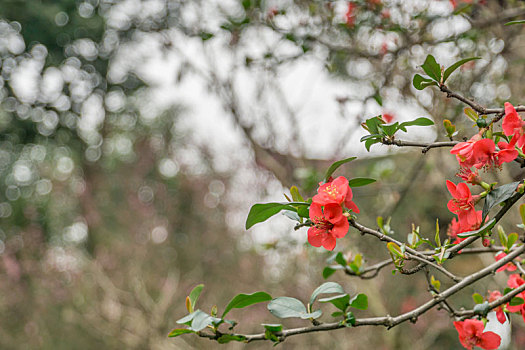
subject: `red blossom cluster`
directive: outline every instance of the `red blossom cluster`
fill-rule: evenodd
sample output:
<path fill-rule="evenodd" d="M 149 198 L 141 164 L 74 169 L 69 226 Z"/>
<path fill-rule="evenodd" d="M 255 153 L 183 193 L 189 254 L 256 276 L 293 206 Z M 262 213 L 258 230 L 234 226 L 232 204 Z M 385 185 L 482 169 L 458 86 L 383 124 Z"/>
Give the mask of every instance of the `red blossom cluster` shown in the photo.
<path fill-rule="evenodd" d="M 310 220 L 313 222 L 313 226 L 308 229 L 308 242 L 313 246 L 318 247 L 322 246 L 328 250 L 333 250 L 336 245 L 336 239 L 344 237 L 347 233 L 349 228 L 349 224 L 344 212 L 345 208 L 359 214 L 359 209 L 352 199 L 353 195 L 347 179 L 343 175 L 334 180 L 324 183 L 319 183 L 318 193 L 312 199 L 309 211 Z"/>
<path fill-rule="evenodd" d="M 510 103 L 505 102 L 505 116 L 502 125 L 504 134 L 511 137 L 510 142 L 499 141 L 497 145 L 491 138 L 483 138 L 484 129 L 467 141 L 459 143 L 453 147 L 450 153 L 455 155 L 461 168 L 457 175 L 467 183 L 474 185 L 483 185 L 478 169 L 500 168 L 503 163 L 512 162 L 519 154 L 516 146 L 522 148 L 525 144 L 525 124 Z M 456 234 L 477 229 L 481 226 L 481 211 L 476 211 L 474 206 L 481 197 L 472 194 L 466 183 L 461 183 L 456 186 L 452 182 L 447 180 L 447 187 L 453 198 L 448 203 L 448 209 L 453 213 L 458 215 L 458 221 L 452 220 L 448 232 L 451 237 L 456 239 L 456 244 L 462 240 Z"/>
<path fill-rule="evenodd" d="M 462 345 L 467 349 L 472 350 L 476 346 L 488 350 L 497 349 L 500 345 L 501 341 L 501 337 L 492 331 L 484 332 L 484 325 L 482 321 L 471 319 L 465 319 L 467 320 L 454 322 L 454 325 L 459 334 L 459 339 Z"/>

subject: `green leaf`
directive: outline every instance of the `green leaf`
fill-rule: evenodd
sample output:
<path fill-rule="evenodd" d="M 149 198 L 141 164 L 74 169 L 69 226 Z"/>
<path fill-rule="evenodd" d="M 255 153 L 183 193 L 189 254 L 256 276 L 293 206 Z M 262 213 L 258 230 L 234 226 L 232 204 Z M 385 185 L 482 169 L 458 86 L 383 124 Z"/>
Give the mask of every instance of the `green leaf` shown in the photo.
<path fill-rule="evenodd" d="M 473 60 L 481 59 L 481 57 L 470 57 L 472 58 L 468 58 L 460 60 L 456 62 L 445 70 L 443 74 L 443 83 L 445 83 L 445 82 L 452 73 L 457 69 L 464 64 Z"/>
<path fill-rule="evenodd" d="M 196 333 L 192 330 L 188 329 L 173 329 L 168 335 L 168 337 L 176 337 L 183 334 L 194 333 Z"/>
<path fill-rule="evenodd" d="M 525 23 L 525 20 L 517 20 L 515 21 L 511 21 L 504 24 L 506 25 L 510 25 L 521 24 Z"/>
<path fill-rule="evenodd" d="M 484 298 L 478 293 L 474 293 L 472 296 L 473 300 L 475 304 L 482 304 L 484 302 Z"/>
<path fill-rule="evenodd" d="M 193 311 L 196 305 L 196 303 L 204 287 L 204 284 L 200 284 L 193 288 L 189 295 L 189 299 L 191 304 L 191 311 Z"/>
<path fill-rule="evenodd" d="M 264 292 L 257 292 L 250 294 L 239 294 L 234 297 L 229 303 L 226 307 L 222 315 L 223 319 L 229 311 L 234 308 L 242 308 L 258 303 L 266 301 L 270 301 L 272 298 L 268 293 Z"/>
<path fill-rule="evenodd" d="M 262 222 L 277 214 L 282 210 L 288 210 L 296 212 L 297 210 L 292 206 L 288 203 L 265 203 L 263 204 L 256 204 L 252 206 L 248 215 L 246 222 L 246 229 L 250 228 L 254 225 L 258 223 Z"/>
<path fill-rule="evenodd" d="M 235 341 L 242 342 L 246 341 L 247 338 L 246 337 L 241 335 L 237 335 L 223 334 L 217 340 L 217 341 L 219 344 L 223 344 L 227 343 L 231 341 Z"/>
<path fill-rule="evenodd" d="M 422 90 L 427 87 L 429 86 L 436 85 L 437 87 L 437 83 L 431 80 L 432 79 L 425 78 L 418 74 L 415 74 L 413 80 L 413 86 L 418 90 Z"/>
<path fill-rule="evenodd" d="M 472 109 L 473 108 L 467 107 L 465 108 L 464 109 L 464 113 L 467 117 L 473 121 L 477 121 L 478 117 L 478 116 L 477 112 Z"/>
<path fill-rule="evenodd" d="M 381 142 L 381 139 L 369 139 L 365 141 L 365 147 L 367 150 L 369 152 L 372 145 Z"/>
<path fill-rule="evenodd" d="M 511 299 L 509 303 L 510 306 L 515 306 L 524 304 L 525 300 L 523 298 L 517 297 L 515 297 Z"/>
<path fill-rule="evenodd" d="M 428 55 L 425 60 L 424 64 L 421 67 L 425 72 L 430 77 L 437 82 L 440 82 L 441 78 L 441 68 L 440 66 L 432 55 Z"/>
<path fill-rule="evenodd" d="M 280 332 L 283 330 L 283 326 L 280 324 L 262 324 L 263 327 L 267 330 L 273 333 Z"/>
<path fill-rule="evenodd" d="M 310 307 L 311 308 L 316 299 L 320 294 L 337 293 L 344 293 L 344 291 L 341 285 L 335 282 L 326 282 L 321 285 L 315 289 L 311 296 L 309 303 Z"/>
<path fill-rule="evenodd" d="M 348 325 L 348 322 L 351 326 L 355 326 L 356 320 L 354 314 L 352 312 L 348 312 L 346 315 L 346 321 Z"/>
<path fill-rule="evenodd" d="M 328 180 L 333 173 L 342 165 L 346 163 L 350 162 L 356 159 L 358 157 L 351 157 L 345 159 L 334 162 L 328 169 L 324 177 L 325 181 L 329 181 Z"/>
<path fill-rule="evenodd" d="M 504 247 L 507 247 L 508 239 L 508 238 L 505 233 L 502 227 L 500 226 L 498 226 L 498 233 L 501 245 Z"/>
<path fill-rule="evenodd" d="M 304 200 L 302 196 L 301 196 L 297 187 L 296 186 L 292 186 L 290 189 L 290 192 L 292 196 L 293 201 L 298 202 L 304 202 Z"/>
<path fill-rule="evenodd" d="M 423 117 L 421 117 L 414 120 L 405 122 L 404 122 L 399 125 L 399 129 L 404 130 L 402 131 L 406 132 L 406 126 L 427 126 L 434 125 L 434 123 L 431 119 Z"/>
<path fill-rule="evenodd" d="M 376 93 L 373 97 L 375 100 L 379 105 L 379 106 L 383 106 L 383 102 L 382 98 L 379 93 Z"/>
<path fill-rule="evenodd" d="M 331 297 L 319 299 L 319 302 L 323 303 L 327 303 L 328 302 L 332 304 L 337 308 L 344 312 L 345 312 L 349 305 L 350 296 L 346 293 L 342 294 Z"/>
<path fill-rule="evenodd" d="M 335 261 L 342 266 L 345 267 L 347 266 L 347 262 L 342 252 L 338 252 L 335 257 Z"/>
<path fill-rule="evenodd" d="M 512 233 L 508 235 L 506 247 L 508 248 L 506 249 L 511 249 L 515 242 L 516 243 L 518 241 L 519 237 L 517 233 Z"/>
<path fill-rule="evenodd" d="M 363 186 L 376 182 L 376 180 L 371 178 L 354 178 L 349 180 L 349 186 L 352 187 L 358 187 Z"/>
<path fill-rule="evenodd" d="M 364 121 L 367 127 L 370 134 L 379 134 L 379 131 L 378 126 L 382 124 L 383 124 L 383 120 L 379 117 L 381 116 L 375 116 L 377 117 L 370 118 Z"/>
<path fill-rule="evenodd" d="M 369 134 L 371 135 L 366 135 L 361 138 L 360 141 L 361 142 L 371 139 L 375 139 L 380 140 L 382 137 L 382 135 L 378 134 Z"/>
<path fill-rule="evenodd" d="M 330 267 L 325 267 L 323 270 L 322 275 L 324 279 L 326 279 L 331 276 L 331 275 L 335 273 L 336 269 L 334 269 Z"/>
<path fill-rule="evenodd" d="M 389 125 L 383 124 L 378 126 L 379 131 L 382 131 L 383 134 L 387 136 L 392 136 L 398 131 L 399 127 L 399 123 L 398 122 L 394 122 L 396 123 Z"/>
<path fill-rule="evenodd" d="M 207 327 L 207 326 L 212 324 L 213 320 L 213 318 L 209 315 L 200 310 L 196 310 L 198 311 L 195 311 L 194 316 L 191 323 L 191 329 L 194 331 L 199 331 Z"/>
<path fill-rule="evenodd" d="M 355 296 L 350 300 L 350 306 L 357 309 L 362 310 L 366 310 L 368 307 L 368 300 L 366 295 L 364 294 L 359 294 Z"/>
<path fill-rule="evenodd" d="M 305 319 L 312 318 L 316 318 L 321 316 L 321 310 L 318 310 L 312 313 L 308 313 L 306 308 L 304 304 L 299 300 L 295 298 L 289 297 L 279 297 L 272 300 L 267 306 L 269 311 L 275 316 L 281 318 L 288 318 L 295 317 Z"/>
<path fill-rule="evenodd" d="M 404 255 L 400 248 L 397 244 L 393 242 L 389 242 L 388 244 L 387 242 L 387 248 L 394 256 L 403 257 L 404 257 Z"/>
<path fill-rule="evenodd" d="M 495 206 L 505 201 L 511 197 L 516 193 L 515 191 L 517 187 L 520 182 L 515 182 L 503 185 L 493 190 L 487 194 L 484 205 L 483 210 L 482 222 L 484 221 L 490 210 Z"/>

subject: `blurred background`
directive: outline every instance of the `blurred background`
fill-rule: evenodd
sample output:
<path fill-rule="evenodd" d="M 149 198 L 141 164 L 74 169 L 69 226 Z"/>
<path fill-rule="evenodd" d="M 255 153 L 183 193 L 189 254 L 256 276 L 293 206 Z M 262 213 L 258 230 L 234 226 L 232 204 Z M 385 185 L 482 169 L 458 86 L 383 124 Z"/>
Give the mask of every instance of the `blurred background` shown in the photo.
<path fill-rule="evenodd" d="M 359 125 L 367 118 L 386 113 L 398 121 L 430 116 L 436 127 L 413 127 L 397 137 L 407 140 L 444 140 L 443 118 L 456 123 L 460 139 L 475 132 L 461 105 L 433 89 L 416 91 L 411 82 L 428 53 L 445 67 L 462 58 L 479 56 L 483 59 L 467 64 L 451 76 L 448 86 L 486 106 L 500 106 L 505 101 L 523 104 L 525 58 L 523 24 L 504 26 L 506 22 L 525 18 L 523 1 L 443 0 L 399 1 L 233 0 L 224 1 L 178 0 L 0 0 L 0 316 L 0 349 L 196 349 L 219 345 L 188 334 L 171 340 L 166 336 L 186 312 L 184 298 L 197 283 L 206 284 L 198 306 L 207 312 L 216 304 L 220 311 L 235 294 L 263 290 L 275 297 L 284 295 L 306 300 L 323 280 L 322 271 L 332 253 L 306 245 L 306 228 L 293 231 L 293 222 L 280 215 L 247 231 L 243 227 L 250 206 L 261 201 L 282 201 L 290 186 L 297 185 L 305 197 L 313 195 L 329 163 L 352 155 L 360 158 L 344 167 L 337 174 L 376 178 L 378 183 L 354 190 L 354 200 L 361 209 L 358 221 L 374 228 L 376 216 L 391 217 L 396 239 L 405 240 L 414 222 L 426 237 L 434 237 L 435 218 L 439 219 L 443 240 L 452 215 L 446 208 L 445 178 L 453 180 L 458 165 L 447 149 L 435 149 L 424 155 L 419 151 L 376 145 L 368 153 L 358 139 L 366 133 Z M 447 312 L 432 309 L 415 324 L 406 323 L 388 331 L 384 328 L 350 329 L 291 337 L 282 345 L 287 349 L 440 349 L 461 347 Z M 375 279 L 362 281 L 338 272 L 328 278 L 350 291 L 368 294 L 370 307 L 356 316 L 398 315 L 429 299 L 424 275 L 393 276 L 388 267 Z M 376 240 L 352 231 L 335 247 L 349 258 L 361 252 L 369 265 L 389 257 Z M 239 332 L 261 332 L 260 323 L 280 323 L 261 305 L 230 312 Z M 502 273 L 481 282 L 451 300 L 463 307 L 472 308 L 471 293 L 506 288 L 506 277 Z M 453 271 L 462 276 L 494 261 L 492 254 L 455 258 Z M 482 174 L 501 183 L 524 177 L 519 165 L 511 164 L 500 171 Z M 513 316 L 513 349 L 525 347 L 525 328 L 520 316 Z M 222 348 L 269 348 L 271 344 L 229 344 Z M 517 209 L 503 226 L 511 233 L 518 221 Z M 284 320 L 286 328 L 308 324 Z M 328 305 L 322 320 L 331 322 Z M 450 282 L 435 274 L 445 288 Z"/>

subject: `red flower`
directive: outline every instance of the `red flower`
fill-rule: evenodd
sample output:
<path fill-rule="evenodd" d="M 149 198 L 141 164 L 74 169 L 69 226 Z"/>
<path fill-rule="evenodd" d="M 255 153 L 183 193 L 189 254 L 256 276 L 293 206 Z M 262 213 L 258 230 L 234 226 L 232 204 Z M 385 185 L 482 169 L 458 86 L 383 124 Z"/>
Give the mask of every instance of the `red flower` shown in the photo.
<path fill-rule="evenodd" d="M 514 289 L 517 288 L 522 285 L 525 284 L 525 279 L 521 278 L 519 274 L 511 274 L 508 279 L 507 283 L 509 287 Z M 524 321 L 525 321 L 525 304 L 518 305 L 512 306 L 509 304 L 507 304 L 507 310 L 510 312 L 520 312 Z M 515 296 L 520 298 L 525 299 L 525 292 L 522 292 Z"/>
<path fill-rule="evenodd" d="M 455 154 L 460 166 L 470 168 L 476 163 L 473 151 L 474 144 L 482 139 L 482 137 L 480 134 L 476 134 L 469 140 L 465 142 L 461 142 L 456 145 L 451 149 L 450 153 Z"/>
<path fill-rule="evenodd" d="M 395 118 L 395 116 L 389 113 L 385 113 L 382 115 L 382 119 L 387 123 L 391 123 Z M 382 53 L 385 54 L 386 54 L 387 50 L 386 42 L 384 42 L 382 48 Z"/>
<path fill-rule="evenodd" d="M 328 204 L 323 207 L 316 203 L 312 203 L 310 207 L 309 214 L 310 218 L 314 225 L 308 229 L 308 241 L 312 246 L 317 247 L 323 246 L 326 250 L 333 250 L 336 245 L 336 238 L 341 238 L 345 236 L 349 229 L 349 224 L 347 219 L 343 214 L 343 210 L 341 206 L 337 204 Z"/>
<path fill-rule="evenodd" d="M 450 211 L 458 216 L 460 227 L 469 227 L 469 228 L 478 224 L 478 216 L 474 207 L 475 202 L 479 199 L 479 196 L 472 196 L 469 187 L 464 183 L 459 183 L 457 186 L 447 179 L 447 187 L 453 198 L 449 201 L 447 206 Z"/>
<path fill-rule="evenodd" d="M 517 144 L 520 149 L 525 145 L 525 134 L 523 129 L 524 123 L 521 118 L 518 114 L 513 106 L 509 102 L 505 102 L 505 116 L 502 123 L 502 127 L 505 135 L 509 136 L 513 135 L 517 140 Z"/>
<path fill-rule="evenodd" d="M 487 350 L 496 349 L 498 348 L 501 342 L 501 337 L 493 332 L 483 332 L 484 328 L 484 325 L 482 321 L 470 319 L 465 319 L 467 320 L 454 322 L 454 325 L 459 334 L 459 339 L 462 345 L 467 349 L 472 350 L 474 346 L 477 346 Z"/>
<path fill-rule="evenodd" d="M 477 219 L 476 224 L 469 226 L 460 224 L 460 222 L 453 218 L 447 229 L 447 235 L 456 240 L 452 242 L 455 244 L 462 242 L 465 238 L 458 237 L 458 234 L 478 229 L 482 224 L 482 211 L 480 210 L 475 212 Z M 484 220 L 487 221 L 488 217 Z"/>
<path fill-rule="evenodd" d="M 475 185 L 479 185 L 481 183 L 481 179 L 479 175 L 477 168 L 473 173 L 471 169 L 472 168 L 461 167 L 459 171 L 456 175 L 468 183 Z"/>
<path fill-rule="evenodd" d="M 345 14 L 345 23 L 346 23 L 348 27 L 353 27 L 355 24 L 355 16 L 356 16 L 355 12 L 358 6 L 352 2 L 348 2 L 348 8 L 346 13 Z"/>
<path fill-rule="evenodd" d="M 328 182 L 324 184 L 320 184 L 317 195 L 312 198 L 312 202 L 323 206 L 329 204 L 335 204 L 342 205 L 343 203 L 349 209 L 356 213 L 360 212 L 359 208 L 356 205 L 352 200 L 353 195 L 351 189 L 348 184 L 348 180 L 344 176 L 340 176 L 334 180 Z"/>
<path fill-rule="evenodd" d="M 496 272 L 499 272 L 507 270 L 507 271 L 511 272 L 516 271 L 517 267 L 511 261 L 503 266 L 497 269 Z M 498 261 L 502 259 L 508 255 L 502 251 L 495 256 L 496 261 Z"/>
<path fill-rule="evenodd" d="M 506 318 L 503 310 L 503 306 L 501 305 L 495 309 L 497 318 L 500 323 L 503 324 L 506 322 Z M 492 302 L 502 297 L 502 294 L 498 291 L 491 291 L 489 295 L 489 302 Z"/>
<path fill-rule="evenodd" d="M 494 161 L 495 166 L 500 167 L 502 163 L 508 162 L 512 162 L 518 155 L 518 151 L 514 148 L 518 140 L 518 136 L 513 136 L 510 143 L 503 142 L 498 142 L 498 146 L 501 150 L 495 154 L 495 163 Z"/>

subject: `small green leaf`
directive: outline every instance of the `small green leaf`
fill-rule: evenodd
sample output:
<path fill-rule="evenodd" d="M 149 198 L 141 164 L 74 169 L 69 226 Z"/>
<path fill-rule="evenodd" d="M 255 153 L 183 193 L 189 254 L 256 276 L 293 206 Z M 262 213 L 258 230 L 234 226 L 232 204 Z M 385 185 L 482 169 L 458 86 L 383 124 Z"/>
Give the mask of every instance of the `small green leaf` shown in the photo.
<path fill-rule="evenodd" d="M 387 125 L 386 124 L 380 125 L 378 127 L 379 131 L 383 134 L 387 136 L 392 136 L 398 131 L 399 127 L 399 123 L 397 122 L 393 123 L 395 124 Z"/>
<path fill-rule="evenodd" d="M 372 145 L 381 142 L 381 139 L 369 139 L 365 141 L 365 147 L 367 150 L 369 152 Z"/>
<path fill-rule="evenodd" d="M 367 129 L 370 133 L 371 134 L 379 134 L 379 131 L 378 126 L 382 124 L 383 124 L 383 120 L 379 117 L 381 116 L 375 116 L 377 117 L 370 118 L 366 120 L 365 119 L 365 124 L 367 128 Z"/>
<path fill-rule="evenodd" d="M 464 107 L 464 112 L 467 117 L 473 121 L 476 122 L 478 118 L 478 114 L 472 108 L 468 107 L 466 107 L 465 109 Z"/>
<path fill-rule="evenodd" d="M 368 307 L 368 300 L 366 295 L 364 294 L 358 294 L 350 300 L 350 307 L 352 307 L 361 310 L 366 310 Z"/>
<path fill-rule="evenodd" d="M 504 289 L 504 291 L 503 295 L 505 295 L 512 291 L 514 289 L 507 287 Z"/>
<path fill-rule="evenodd" d="M 356 319 L 353 313 L 352 312 L 348 312 L 346 315 L 346 320 L 347 324 L 350 324 L 351 326 L 355 326 L 356 320 Z"/>
<path fill-rule="evenodd" d="M 456 62 L 445 70 L 443 74 L 443 83 L 445 83 L 445 82 L 452 73 L 458 68 L 464 64 L 473 60 L 481 59 L 481 57 L 470 57 L 472 58 L 468 58 L 460 60 Z"/>
<path fill-rule="evenodd" d="M 346 294 L 337 295 L 332 297 L 319 299 L 319 302 L 324 303 L 329 302 L 342 311 L 345 312 L 349 305 L 350 296 L 349 295 L 345 293 Z"/>
<path fill-rule="evenodd" d="M 247 338 L 244 336 L 240 335 L 222 334 L 217 340 L 217 341 L 219 344 L 223 344 L 227 343 L 231 341 L 243 342 L 246 341 Z"/>
<path fill-rule="evenodd" d="M 400 129 L 406 132 L 406 131 L 405 127 L 410 126 L 427 126 L 434 125 L 434 123 L 431 119 L 423 117 L 422 117 L 415 119 L 415 120 L 404 122 L 399 125 L 399 129 Z"/>
<path fill-rule="evenodd" d="M 191 304 L 191 311 L 189 312 L 193 312 L 196 305 L 196 303 L 204 287 L 204 284 L 200 284 L 195 287 L 192 290 L 189 295 L 189 299 Z"/>
<path fill-rule="evenodd" d="M 267 330 L 273 333 L 275 333 L 282 332 L 283 328 L 284 327 L 280 324 L 262 324 L 263 327 Z"/>
<path fill-rule="evenodd" d="M 360 142 L 362 142 L 371 139 L 375 139 L 380 140 L 382 137 L 382 135 L 378 134 L 369 134 L 371 135 L 366 135 L 362 137 L 361 136 Z"/>
<path fill-rule="evenodd" d="M 168 335 L 168 337 L 176 337 L 183 334 L 194 333 L 196 333 L 192 330 L 188 329 L 173 329 Z"/>
<path fill-rule="evenodd" d="M 413 86 L 418 90 L 422 90 L 427 87 L 430 86 L 434 85 L 437 86 L 437 83 L 431 80 L 432 79 L 425 78 L 418 74 L 415 74 L 413 80 Z"/>
<path fill-rule="evenodd" d="M 517 297 L 515 297 L 511 299 L 509 303 L 510 306 L 516 306 L 524 304 L 525 300 L 523 298 Z"/>
<path fill-rule="evenodd" d="M 376 180 L 371 178 L 354 178 L 349 180 L 349 186 L 352 187 L 358 187 L 365 186 L 374 182 L 376 182 Z"/>
<path fill-rule="evenodd" d="M 393 242 L 389 242 L 387 245 L 387 249 L 395 256 L 402 257 L 404 257 L 404 255 L 400 248 L 397 244 Z"/>
<path fill-rule="evenodd" d="M 335 257 L 335 261 L 342 266 L 345 267 L 347 266 L 347 262 L 345 258 L 344 257 L 342 252 L 338 252 Z"/>
<path fill-rule="evenodd" d="M 438 292 L 440 291 L 441 283 L 439 280 L 435 279 L 435 278 L 432 274 L 431 279 L 431 284 Z"/>
<path fill-rule="evenodd" d="M 501 226 L 497 226 L 499 227 L 497 228 L 500 241 L 500 242 L 503 247 L 507 247 L 508 239 L 508 238 L 505 233 L 502 227 Z"/>
<path fill-rule="evenodd" d="M 297 187 L 296 186 L 292 186 L 290 189 L 290 192 L 292 196 L 293 201 L 298 202 L 304 202 L 304 200 L 302 196 L 301 196 Z"/>
<path fill-rule="evenodd" d="M 263 204 L 256 204 L 252 206 L 248 215 L 246 222 L 246 229 L 250 228 L 254 225 L 258 223 L 262 222 L 277 214 L 282 210 L 288 210 L 296 212 L 297 210 L 292 206 L 288 203 L 265 203 Z"/>
<path fill-rule="evenodd" d="M 353 263 L 358 267 L 356 268 L 360 268 L 362 265 L 362 255 L 360 254 L 356 254 L 355 259 L 354 257 Z"/>
<path fill-rule="evenodd" d="M 223 313 L 222 318 L 224 318 L 229 311 L 234 308 L 242 308 L 258 303 L 266 301 L 270 301 L 272 298 L 268 293 L 262 292 L 256 292 L 251 294 L 239 294 L 234 297 L 229 303 L 226 307 Z"/>
<path fill-rule="evenodd" d="M 373 97 L 379 105 L 379 106 L 383 106 L 383 101 L 381 95 L 378 93 L 376 93 Z"/>
<path fill-rule="evenodd" d="M 344 315 L 344 313 L 340 311 L 335 311 L 337 312 L 334 312 L 330 315 L 335 318 Z"/>
<path fill-rule="evenodd" d="M 335 273 L 336 269 L 334 269 L 330 267 L 325 267 L 323 270 L 322 275 L 324 279 L 326 279 L 331 276 L 331 275 Z"/>
<path fill-rule="evenodd" d="M 515 21 L 511 21 L 504 24 L 507 25 L 511 25 L 520 24 L 524 24 L 525 22 L 525 20 L 517 20 Z"/>
<path fill-rule="evenodd" d="M 346 163 L 350 162 L 356 159 L 358 157 L 351 157 L 338 161 L 334 162 L 328 169 L 324 177 L 325 181 L 329 181 L 328 180 L 333 173 L 342 165 Z"/>
<path fill-rule="evenodd" d="M 487 194 L 484 205 L 483 210 L 482 221 L 484 221 L 490 210 L 495 206 L 507 200 L 511 197 L 516 193 L 515 191 L 517 187 L 520 182 L 515 182 L 503 185 L 493 190 Z"/>
<path fill-rule="evenodd" d="M 440 82 L 441 78 L 441 69 L 440 65 L 436 62 L 435 58 L 431 55 L 427 55 L 427 56 L 424 63 L 421 67 L 425 72 L 430 77 L 437 82 Z"/>
<path fill-rule="evenodd" d="M 482 304 L 484 302 L 484 298 L 478 293 L 474 293 L 472 296 L 473 300 L 475 304 Z"/>
<path fill-rule="evenodd" d="M 519 237 L 517 233 L 510 233 L 507 240 L 507 246 L 506 244 L 507 249 L 511 249 L 514 244 L 518 241 Z"/>
<path fill-rule="evenodd" d="M 288 318 L 295 317 L 304 319 L 320 317 L 321 313 L 320 309 L 312 313 L 308 313 L 306 308 L 304 304 L 299 300 L 295 298 L 289 297 L 279 297 L 274 299 L 269 303 L 267 307 L 270 312 L 275 316 L 281 318 Z"/>
<path fill-rule="evenodd" d="M 344 291 L 341 285 L 335 282 L 325 282 L 317 288 L 316 288 L 312 294 L 309 302 L 310 308 L 311 308 L 316 299 L 320 294 L 339 293 L 344 293 Z"/>
<path fill-rule="evenodd" d="M 439 222 L 437 218 L 436 221 L 436 225 L 435 242 L 437 247 L 441 247 L 441 241 L 439 227 Z"/>

